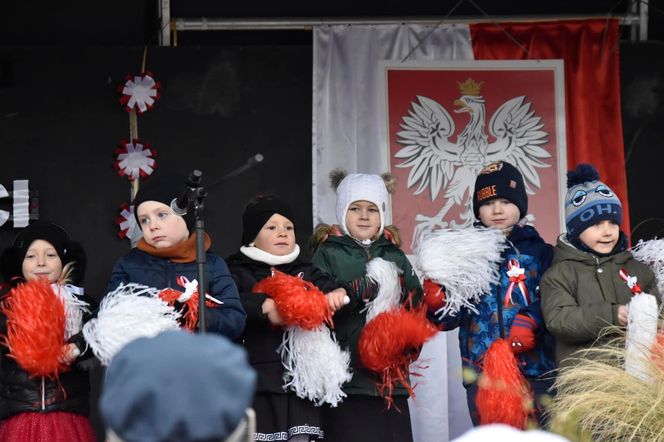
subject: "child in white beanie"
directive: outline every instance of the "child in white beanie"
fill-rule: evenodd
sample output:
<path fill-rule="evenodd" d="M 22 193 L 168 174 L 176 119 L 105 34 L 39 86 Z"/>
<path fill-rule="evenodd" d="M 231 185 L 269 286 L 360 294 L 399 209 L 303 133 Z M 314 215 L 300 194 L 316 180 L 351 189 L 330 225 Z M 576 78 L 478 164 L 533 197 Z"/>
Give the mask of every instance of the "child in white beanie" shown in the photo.
<path fill-rule="evenodd" d="M 377 374 L 370 371 L 361 364 L 358 348 L 358 342 L 367 320 L 366 302 L 376 297 L 377 288 L 366 276 L 366 266 L 373 258 L 381 258 L 394 263 L 402 273 L 402 303 L 406 302 L 408 293 L 413 294 L 417 304 L 421 296 L 421 285 L 406 256 L 400 248 L 398 230 L 393 226 L 385 226 L 385 212 L 389 197 L 389 192 L 394 186 L 393 175 L 353 174 L 346 175 L 345 171 L 335 170 L 331 176 L 333 186 L 336 190 L 338 226 L 318 225 L 315 234 L 316 251 L 311 261 L 322 270 L 333 276 L 337 282 L 344 284 L 351 300 L 350 304 L 337 311 L 334 317 L 335 330 L 341 347 L 348 348 L 351 353 L 352 379 L 344 385 L 344 391 L 348 396 L 338 407 L 323 409 L 323 422 L 327 440 L 351 442 L 358 441 L 413 440 L 407 402 L 408 390 L 401 385 L 397 385 L 392 392 L 393 406 L 387 409 L 385 401 L 376 388 Z"/>

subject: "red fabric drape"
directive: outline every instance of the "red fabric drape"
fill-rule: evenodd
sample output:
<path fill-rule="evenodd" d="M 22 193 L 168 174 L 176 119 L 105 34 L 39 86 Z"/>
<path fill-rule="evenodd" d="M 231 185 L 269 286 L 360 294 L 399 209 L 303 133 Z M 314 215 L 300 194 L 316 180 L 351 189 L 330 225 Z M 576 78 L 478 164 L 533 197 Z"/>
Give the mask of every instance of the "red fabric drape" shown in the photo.
<path fill-rule="evenodd" d="M 478 24 L 470 26 L 475 60 L 564 59 L 565 81 L 567 147 L 567 160 L 569 169 L 582 162 L 591 163 L 597 167 L 602 180 L 614 190 L 623 204 L 623 232 L 630 233 L 620 100 L 619 55 L 618 46 L 619 32 L 617 19 L 528 23 Z M 510 36 L 522 46 L 517 45 Z"/>

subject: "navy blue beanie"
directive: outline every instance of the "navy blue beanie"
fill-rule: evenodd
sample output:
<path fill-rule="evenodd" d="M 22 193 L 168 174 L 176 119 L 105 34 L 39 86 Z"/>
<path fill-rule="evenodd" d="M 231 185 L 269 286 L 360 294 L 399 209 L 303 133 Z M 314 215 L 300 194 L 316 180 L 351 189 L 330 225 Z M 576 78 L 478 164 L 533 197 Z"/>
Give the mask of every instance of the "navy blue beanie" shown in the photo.
<path fill-rule="evenodd" d="M 246 351 L 223 336 L 214 334 L 199 335 L 183 331 L 169 331 L 152 338 L 138 338 L 127 345 L 113 357 L 106 373 L 99 405 L 105 424 L 126 442 L 188 441 L 223 440 L 236 428 L 252 403 L 256 384 L 256 373 L 248 363 Z"/>
<path fill-rule="evenodd" d="M 610 220 L 619 225 L 622 223 L 622 209 L 621 202 L 615 194 L 606 184 L 599 180 L 599 172 L 590 164 L 578 164 L 575 169 L 567 172 L 567 185 L 568 189 L 565 200 L 565 219 L 568 239 L 574 240 L 587 228 L 604 220 Z"/>

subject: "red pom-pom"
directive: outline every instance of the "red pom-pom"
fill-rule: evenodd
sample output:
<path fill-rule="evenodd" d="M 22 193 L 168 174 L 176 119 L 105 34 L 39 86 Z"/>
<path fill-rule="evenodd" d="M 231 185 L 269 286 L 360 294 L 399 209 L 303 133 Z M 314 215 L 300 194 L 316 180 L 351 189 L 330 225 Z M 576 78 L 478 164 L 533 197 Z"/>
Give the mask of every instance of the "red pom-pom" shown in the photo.
<path fill-rule="evenodd" d="M 476 396 L 476 403 L 481 425 L 500 423 L 510 425 L 518 429 L 525 429 L 528 417 L 533 413 L 533 403 L 532 394 L 528 384 L 520 370 L 517 361 L 507 340 L 499 338 L 491 344 L 484 357 L 483 372 L 480 378 L 478 392 Z"/>
<path fill-rule="evenodd" d="M 413 388 L 410 384 L 408 377 L 410 363 L 417 359 L 422 346 L 425 342 L 436 334 L 437 330 L 425 317 L 423 310 L 409 310 L 402 308 L 381 313 L 368 323 L 362 331 L 358 345 L 360 358 L 363 365 L 370 370 L 379 374 L 381 379 L 377 386 L 379 393 L 386 399 L 388 408 L 392 405 L 392 392 L 398 381 L 414 396 Z"/>
<path fill-rule="evenodd" d="M 332 324 L 332 313 L 324 294 L 312 283 L 295 276 L 291 276 L 279 271 L 273 271 L 273 276 L 266 278 L 254 285 L 252 292 L 266 294 L 275 301 L 276 308 L 287 326 L 297 326 L 306 330 L 318 329 L 323 323 Z"/>
<path fill-rule="evenodd" d="M 9 349 L 9 356 L 15 359 L 19 365 L 32 376 L 45 376 L 55 380 L 60 372 L 68 371 L 69 367 L 61 361 L 66 354 L 65 341 L 65 327 L 66 321 L 64 303 L 53 291 L 48 281 L 42 280 L 35 280 L 21 284 L 13 289 L 10 295 L 4 302 L 2 310 L 7 319 L 7 333 L 2 339 L 4 345 Z"/>
<path fill-rule="evenodd" d="M 180 311 L 181 317 L 181 326 L 193 332 L 197 328 L 198 324 L 199 299 L 197 290 L 183 305 Z M 170 305 L 173 306 L 177 300 L 183 293 L 183 292 L 170 288 L 165 288 L 159 293 L 159 297 Z M 217 307 L 217 304 L 210 301 L 206 300 L 206 307 L 211 308 Z"/>

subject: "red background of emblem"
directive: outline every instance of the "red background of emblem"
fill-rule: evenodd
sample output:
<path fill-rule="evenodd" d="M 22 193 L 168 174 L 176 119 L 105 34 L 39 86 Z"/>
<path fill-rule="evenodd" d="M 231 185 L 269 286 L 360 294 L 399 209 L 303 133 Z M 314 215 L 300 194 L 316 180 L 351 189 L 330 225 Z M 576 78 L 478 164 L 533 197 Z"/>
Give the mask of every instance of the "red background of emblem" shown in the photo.
<path fill-rule="evenodd" d="M 416 224 L 415 215 L 435 216 L 445 203 L 445 188 L 441 188 L 435 200 L 431 201 L 429 188 L 417 196 L 413 194 L 420 182 L 407 189 L 406 184 L 411 168 L 400 168 L 395 166 L 405 160 L 393 157 L 403 146 L 397 142 L 397 132 L 401 130 L 402 117 L 408 114 L 412 102 L 417 100 L 417 95 L 425 96 L 436 101 L 448 111 L 454 120 L 456 128 L 449 141 L 454 143 L 470 119 L 467 113 L 455 113 L 454 100 L 461 96 L 457 82 L 461 83 L 469 78 L 482 83 L 481 94 L 485 99 L 486 119 L 485 131 L 489 137 L 488 143 L 496 141 L 486 128 L 494 112 L 509 99 L 524 95 L 543 125 L 542 130 L 548 133 L 547 143 L 541 146 L 551 154 L 551 158 L 544 160 L 550 167 L 537 169 L 541 182 L 541 189 L 533 188 L 535 195 L 529 195 L 529 213 L 535 215 L 535 226 L 546 241 L 553 244 L 560 233 L 561 215 L 559 209 L 559 187 L 555 97 L 555 81 L 553 69 L 537 70 L 525 68 L 517 70 L 484 69 L 428 68 L 387 69 L 387 100 L 390 155 L 390 169 L 397 179 L 397 189 L 392 198 L 393 223 L 401 229 L 405 253 L 411 253 L 411 242 Z M 447 213 L 446 220 L 457 218 L 461 207 L 455 206 Z"/>

